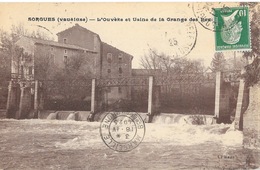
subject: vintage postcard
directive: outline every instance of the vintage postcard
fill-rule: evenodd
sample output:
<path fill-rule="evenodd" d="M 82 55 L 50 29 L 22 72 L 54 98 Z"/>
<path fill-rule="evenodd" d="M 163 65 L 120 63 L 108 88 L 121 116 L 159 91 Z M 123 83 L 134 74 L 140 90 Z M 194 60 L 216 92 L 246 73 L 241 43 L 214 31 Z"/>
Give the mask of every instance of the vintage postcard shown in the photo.
<path fill-rule="evenodd" d="M 259 70 L 260 42 L 260 4 L 256 2 L 181 2 L 150 3 L 146 2 L 74 3 L 0 3 L 0 169 L 61 169 L 84 169 L 88 170 L 105 169 L 162 169 L 177 170 L 182 169 L 215 170 L 260 169 L 260 164 L 260 74 Z"/>

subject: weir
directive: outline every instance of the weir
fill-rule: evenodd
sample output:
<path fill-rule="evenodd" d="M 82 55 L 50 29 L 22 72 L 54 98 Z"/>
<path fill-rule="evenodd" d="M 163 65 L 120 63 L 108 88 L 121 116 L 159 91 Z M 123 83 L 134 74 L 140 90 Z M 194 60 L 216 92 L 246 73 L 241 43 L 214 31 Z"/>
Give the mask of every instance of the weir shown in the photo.
<path fill-rule="evenodd" d="M 162 113 L 160 114 L 155 116 L 154 115 L 152 121 L 151 119 L 151 123 L 160 124 L 180 124 L 199 125 L 210 125 L 214 124 L 214 116 L 212 115 L 197 115 L 187 114 L 167 113 Z M 53 120 L 53 119 L 60 120 L 71 120 L 84 121 L 88 121 L 88 117 L 92 113 L 88 111 L 48 111 L 50 112 L 41 113 L 39 118 Z M 111 113 L 109 112 L 101 112 L 103 113 L 96 114 L 94 118 L 94 121 L 99 122 L 104 118 L 106 114 Z M 141 113 L 137 112 L 142 118 L 144 122 L 148 123 L 148 119 L 147 114 L 149 113 Z M 135 112 L 127 112 L 130 113 L 137 113 Z"/>
<path fill-rule="evenodd" d="M 121 111 L 128 112 L 137 112 L 142 114 L 143 120 L 147 123 L 176 123 L 185 122 L 191 123 L 191 119 L 204 122 L 206 124 L 210 124 L 214 122 L 213 115 L 217 119 L 217 123 L 223 122 L 223 119 L 229 120 L 231 111 L 229 108 L 230 102 L 230 81 L 226 81 L 225 73 L 218 72 L 214 74 L 198 73 L 200 74 L 178 74 L 170 76 L 150 76 L 122 78 L 92 79 L 77 81 L 65 81 L 61 82 L 52 80 L 45 80 L 41 81 L 37 80 L 28 82 L 24 81 L 26 85 L 26 89 L 21 86 L 15 86 L 15 83 L 9 85 L 9 99 L 7 105 L 7 110 L 11 110 L 14 105 L 18 105 L 18 118 L 26 118 L 23 116 L 28 116 L 28 110 L 34 110 L 34 114 L 31 118 L 35 117 L 42 118 L 47 118 L 48 116 L 43 116 L 44 114 L 57 113 L 57 119 L 65 119 L 70 115 L 70 119 L 93 121 L 99 121 L 106 112 L 113 111 L 120 111 L 120 104 L 121 97 L 129 98 L 128 102 L 140 101 L 140 98 L 134 98 L 128 93 L 132 94 L 132 92 L 141 93 L 146 98 L 141 102 L 146 102 L 146 109 L 140 110 L 133 105 L 129 105 L 127 109 Z M 176 113 L 182 113 L 181 111 L 164 113 L 163 109 L 165 109 L 165 102 L 169 101 L 175 106 L 174 104 L 184 107 L 188 104 L 184 99 L 192 99 L 188 97 L 193 95 L 193 101 L 198 101 L 201 106 L 205 106 L 203 102 L 207 102 L 208 97 L 202 101 L 198 98 L 196 98 L 196 95 L 203 95 L 205 91 L 201 91 L 201 87 L 208 88 L 215 84 L 215 97 L 214 110 L 202 113 L 193 109 L 183 114 L 173 114 Z M 70 95 L 75 98 L 79 98 L 80 94 L 84 99 L 81 104 L 85 103 L 87 109 L 81 110 L 73 109 L 66 111 L 60 107 L 52 111 L 48 112 L 49 108 L 43 108 L 46 103 L 46 96 L 54 96 L 59 99 L 62 96 L 71 99 Z M 117 88 L 118 88 L 119 99 L 113 98 L 109 98 L 107 90 Z M 180 98 L 186 95 L 187 96 L 180 101 L 173 101 L 169 100 L 171 96 L 165 96 L 168 89 L 171 95 L 179 95 Z M 240 108 L 243 95 L 239 95 L 236 111 L 236 123 L 238 119 L 242 115 L 238 110 Z M 20 91 L 19 100 L 13 98 L 14 90 L 17 90 L 19 87 Z M 107 107 L 106 103 L 108 99 L 112 101 L 115 100 L 119 102 L 114 102 L 116 106 Z M 110 90 L 110 95 L 114 94 L 114 90 Z M 232 82 L 238 82 L 235 78 Z M 59 88 L 61 84 L 64 88 Z M 147 93 L 142 93 L 142 89 Z M 240 88 L 243 88 L 240 82 Z M 191 87 L 193 91 L 189 91 Z M 177 89 L 181 90 L 181 94 Z M 122 88 L 124 91 L 122 94 Z M 88 99 L 89 103 L 86 102 Z M 230 74 L 228 78 L 230 79 Z M 135 86 L 137 90 L 134 89 Z"/>
<path fill-rule="evenodd" d="M 43 111 L 39 112 L 39 119 L 48 119 L 65 120 L 69 120 L 84 121 L 88 121 L 88 117 L 90 116 L 91 112 L 89 111 L 57 111 L 45 110 L 47 111 Z"/>

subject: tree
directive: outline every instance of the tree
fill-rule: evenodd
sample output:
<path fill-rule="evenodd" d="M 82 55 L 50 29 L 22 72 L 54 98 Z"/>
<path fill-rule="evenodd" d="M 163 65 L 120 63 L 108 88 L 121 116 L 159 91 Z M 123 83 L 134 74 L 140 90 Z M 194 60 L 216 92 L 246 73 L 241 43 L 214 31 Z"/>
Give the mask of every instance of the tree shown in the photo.
<path fill-rule="evenodd" d="M 184 58 L 179 58 L 174 60 L 175 61 L 172 67 L 171 68 L 171 73 L 202 73 L 205 69 L 204 64 L 203 66 L 203 61 L 201 60 L 190 59 Z"/>
<path fill-rule="evenodd" d="M 89 92 L 90 87 L 83 85 L 91 82 L 91 79 L 94 75 L 91 68 L 91 57 L 87 57 L 88 54 L 82 52 L 69 57 L 64 66 L 58 66 L 51 62 L 46 63 L 50 65 L 49 70 L 39 64 L 38 71 L 40 73 L 46 72 L 46 74 L 40 74 L 40 76 L 47 76 L 42 80 L 51 80 L 49 81 L 45 81 L 46 96 L 47 100 L 53 99 L 55 100 L 66 101 L 81 100 L 87 96 Z"/>
<path fill-rule="evenodd" d="M 140 64 L 144 69 L 152 70 L 155 69 L 159 69 L 166 73 L 168 76 L 168 74 L 185 73 L 194 73 L 203 72 L 204 68 L 203 62 L 200 60 L 190 60 L 186 58 L 176 57 L 172 57 L 163 53 L 161 53 L 159 54 L 156 50 L 152 49 L 149 49 L 149 52 L 143 56 L 141 57 Z"/>
<path fill-rule="evenodd" d="M 259 5 L 256 4 L 258 3 L 248 3 L 250 4 L 246 4 L 247 5 L 249 5 L 252 12 L 251 27 L 251 41 L 252 51 L 248 52 L 244 52 L 244 54 L 243 56 L 248 59 L 249 58 L 250 58 L 254 61 L 253 62 L 245 67 L 245 71 L 246 71 L 243 75 L 243 76 L 245 79 L 245 81 L 248 86 L 252 86 L 257 83 L 259 82 L 260 78 L 260 63 L 259 59 L 260 53 L 260 44 L 259 46 L 260 40 L 260 14 Z M 246 3 L 241 3 L 241 5 L 245 5 Z M 258 7 L 258 9 L 255 9 L 255 7 Z"/>
<path fill-rule="evenodd" d="M 90 57 L 86 57 L 87 54 L 81 53 L 83 54 L 77 54 L 69 57 L 68 61 L 65 63 L 65 67 L 60 68 L 52 67 L 50 68 L 54 68 L 49 72 L 52 72 L 52 76 L 49 78 L 56 80 L 65 81 L 72 80 L 83 81 L 87 79 L 92 79 L 90 78 L 94 77 L 94 73 L 92 72 L 91 67 L 93 65 L 91 62 Z"/>
<path fill-rule="evenodd" d="M 224 71 L 225 67 L 226 61 L 222 52 L 218 53 L 215 53 L 213 58 L 211 62 L 211 67 L 212 71 L 216 72 L 219 71 Z"/>
<path fill-rule="evenodd" d="M 39 29 L 36 30 L 31 32 L 26 29 L 22 23 L 19 23 L 21 24 L 11 26 L 10 32 L 4 30 L 0 30 L 0 64 L 1 62 L 0 71 L 0 77 L 1 81 L 4 80 L 10 80 L 11 76 L 10 77 L 11 69 L 11 60 L 12 60 L 11 56 L 15 57 L 17 57 L 12 59 L 18 62 L 19 56 L 21 56 L 21 53 L 23 53 L 22 49 L 21 49 L 15 45 L 16 41 L 22 36 L 27 36 L 42 39 L 48 40 L 53 39 Z"/>
<path fill-rule="evenodd" d="M 156 51 L 157 50 L 154 50 L 150 49 L 148 53 L 149 54 L 143 54 L 145 55 L 141 57 L 140 63 L 143 68 L 148 69 L 162 69 L 162 63 L 163 59 L 162 58 L 166 57 L 164 56 L 159 56 Z"/>
<path fill-rule="evenodd" d="M 36 48 L 34 55 L 35 60 L 34 64 L 34 68 L 35 72 L 34 71 L 35 77 L 35 79 L 40 80 L 44 80 L 49 79 L 52 74 L 53 74 L 55 67 L 52 67 L 52 57 L 51 53 L 44 48 Z"/>

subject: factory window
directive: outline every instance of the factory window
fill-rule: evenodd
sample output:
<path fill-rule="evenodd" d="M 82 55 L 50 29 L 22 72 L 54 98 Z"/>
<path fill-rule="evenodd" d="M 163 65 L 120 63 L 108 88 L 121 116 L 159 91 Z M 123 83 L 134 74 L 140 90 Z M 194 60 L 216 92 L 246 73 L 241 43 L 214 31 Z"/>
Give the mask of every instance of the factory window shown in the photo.
<path fill-rule="evenodd" d="M 110 73 L 111 73 L 111 69 L 108 69 L 107 72 Z"/>
<path fill-rule="evenodd" d="M 63 40 L 64 44 L 67 44 L 67 39 L 65 37 Z"/>
<path fill-rule="evenodd" d="M 121 67 L 119 67 L 119 74 L 123 74 L 121 73 L 123 72 Z"/>
<path fill-rule="evenodd" d="M 64 56 L 64 63 L 67 64 L 68 60 L 68 56 Z"/>
<path fill-rule="evenodd" d="M 107 59 L 108 63 L 111 63 L 112 61 L 112 54 L 111 53 L 107 53 Z"/>
<path fill-rule="evenodd" d="M 123 54 L 121 52 L 118 57 L 119 62 L 122 62 Z"/>
<path fill-rule="evenodd" d="M 54 49 L 55 48 L 51 47 L 51 51 L 54 51 Z"/>
<path fill-rule="evenodd" d="M 64 53 L 67 54 L 67 50 L 65 48 Z"/>
<path fill-rule="evenodd" d="M 118 87 L 118 93 L 122 93 L 122 88 L 120 87 Z"/>
<path fill-rule="evenodd" d="M 54 54 L 51 54 L 51 60 L 54 64 L 55 62 L 55 58 Z"/>

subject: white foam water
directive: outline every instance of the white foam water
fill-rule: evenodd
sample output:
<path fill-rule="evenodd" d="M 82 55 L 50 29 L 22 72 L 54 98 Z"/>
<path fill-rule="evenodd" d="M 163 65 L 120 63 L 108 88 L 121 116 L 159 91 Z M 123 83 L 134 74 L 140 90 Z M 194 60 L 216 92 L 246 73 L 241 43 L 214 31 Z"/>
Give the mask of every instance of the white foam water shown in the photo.
<path fill-rule="evenodd" d="M 209 115 L 194 115 L 176 114 L 162 113 L 159 115 L 154 117 L 153 119 L 153 123 L 170 124 L 193 124 L 192 121 L 192 116 L 195 116 L 200 117 L 203 122 L 203 124 L 207 124 L 208 125 L 213 124 L 213 116 Z"/>
<path fill-rule="evenodd" d="M 110 149 L 105 145 L 100 136 L 100 122 L 75 121 L 69 120 L 0 120 L 0 152 L 1 150 L 0 158 L 3 162 L 0 162 L 0 169 L 8 169 L 11 161 L 13 169 L 73 169 L 74 166 L 80 169 L 123 169 L 128 166 L 131 169 L 214 169 L 221 169 L 228 167 L 231 169 L 243 169 L 246 165 L 246 159 L 249 154 L 243 149 L 242 144 L 243 136 L 241 131 L 229 130 L 231 125 L 219 124 L 191 125 L 186 119 L 186 116 L 182 116 L 176 115 L 174 119 L 157 117 L 159 118 L 153 123 L 145 124 L 146 130 L 144 138 L 141 144 L 136 148 L 129 152 L 120 153 Z M 224 155 L 229 156 L 233 159 L 218 159 Z M 254 161 L 257 163 L 257 156 Z"/>
<path fill-rule="evenodd" d="M 243 136 L 241 131 L 227 131 L 230 127 L 230 125 L 223 125 L 225 124 L 217 125 L 199 125 L 179 124 L 155 124 L 146 124 L 146 135 L 144 141 L 147 142 L 160 142 L 167 143 L 170 145 L 193 145 L 200 144 L 208 142 L 217 143 L 221 143 L 224 145 L 231 146 L 242 145 Z"/>
<path fill-rule="evenodd" d="M 169 145 L 183 146 L 187 146 L 201 144 L 209 142 L 212 143 L 219 143 L 226 146 L 242 146 L 243 136 L 242 132 L 238 131 L 230 130 L 231 125 L 227 124 L 212 124 L 212 116 L 205 117 L 205 125 L 192 125 L 192 123 L 189 115 L 171 114 L 163 114 L 165 115 L 155 117 L 154 123 L 150 123 L 146 124 L 146 129 L 145 136 L 143 142 L 156 143 L 163 143 Z M 56 146 L 64 147 L 74 149 L 72 148 L 78 149 L 80 148 L 100 146 L 101 141 L 99 134 L 99 122 L 84 122 L 84 125 L 88 124 L 92 128 L 82 128 L 85 130 L 80 133 L 80 136 L 70 140 L 64 143 L 56 143 Z M 77 133 L 78 129 L 76 128 L 74 133 Z"/>

